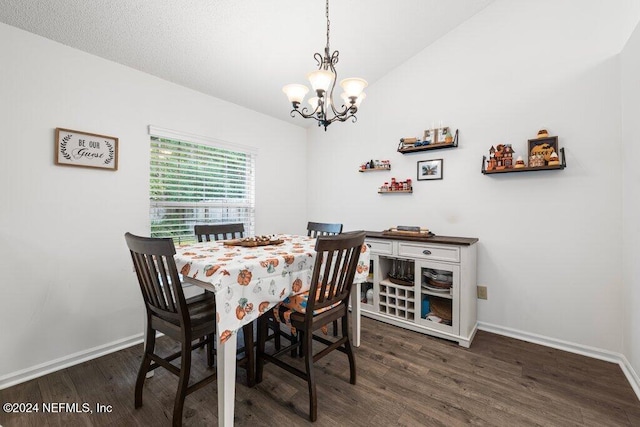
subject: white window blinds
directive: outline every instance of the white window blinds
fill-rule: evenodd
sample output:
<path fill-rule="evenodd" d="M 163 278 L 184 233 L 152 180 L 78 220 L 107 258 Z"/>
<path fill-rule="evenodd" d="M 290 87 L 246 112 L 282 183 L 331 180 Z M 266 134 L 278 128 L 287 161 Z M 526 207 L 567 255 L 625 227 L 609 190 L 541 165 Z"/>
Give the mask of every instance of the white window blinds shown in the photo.
<path fill-rule="evenodd" d="M 188 134 L 177 140 L 180 135 L 173 135 L 169 138 L 159 135 L 167 132 L 155 132 L 150 128 L 151 139 L 150 172 L 150 213 L 152 237 L 172 237 L 176 243 L 192 242 L 196 240 L 194 233 L 194 224 L 243 223 L 247 235 L 254 235 L 255 211 L 255 153 L 241 147 L 238 151 L 234 150 L 232 144 L 226 144 L 222 147 L 200 142 L 193 142 L 197 137 L 189 138 Z"/>

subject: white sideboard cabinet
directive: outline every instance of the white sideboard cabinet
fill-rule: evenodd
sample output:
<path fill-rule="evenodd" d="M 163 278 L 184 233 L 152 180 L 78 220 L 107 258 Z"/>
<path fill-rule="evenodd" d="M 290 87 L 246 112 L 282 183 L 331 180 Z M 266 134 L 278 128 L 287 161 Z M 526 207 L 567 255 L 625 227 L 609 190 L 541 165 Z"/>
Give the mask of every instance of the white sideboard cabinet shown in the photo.
<path fill-rule="evenodd" d="M 369 280 L 361 285 L 360 306 L 362 315 L 404 328 L 458 342 L 463 347 L 469 347 L 477 329 L 476 288 L 476 278 L 477 238 L 438 236 L 428 237 L 390 234 L 368 231 L 366 237 L 366 243 L 371 251 Z"/>

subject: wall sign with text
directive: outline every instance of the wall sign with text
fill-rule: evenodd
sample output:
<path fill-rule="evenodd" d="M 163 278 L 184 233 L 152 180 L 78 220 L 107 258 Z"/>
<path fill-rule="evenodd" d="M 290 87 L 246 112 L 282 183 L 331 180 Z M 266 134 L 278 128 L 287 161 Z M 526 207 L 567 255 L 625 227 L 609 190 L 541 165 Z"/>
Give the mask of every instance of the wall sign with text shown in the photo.
<path fill-rule="evenodd" d="M 102 135 L 95 134 L 60 128 L 56 128 L 56 141 L 55 164 L 60 165 L 99 168 L 117 171 L 118 157 L 118 138 Z"/>

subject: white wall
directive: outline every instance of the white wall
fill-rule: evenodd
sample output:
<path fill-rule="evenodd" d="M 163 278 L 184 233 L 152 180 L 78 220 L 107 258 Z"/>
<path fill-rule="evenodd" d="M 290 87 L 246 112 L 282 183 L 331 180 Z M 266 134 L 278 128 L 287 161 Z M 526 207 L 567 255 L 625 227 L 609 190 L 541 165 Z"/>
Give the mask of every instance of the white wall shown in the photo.
<path fill-rule="evenodd" d="M 322 188 L 317 197 L 308 200 L 309 216 L 342 220 L 346 229 L 381 230 L 398 224 L 427 226 L 437 234 L 479 238 L 478 282 L 488 286 L 488 301 L 478 301 L 479 320 L 485 324 L 614 352 L 623 351 L 622 278 L 620 74 L 619 53 L 638 18 L 638 7 L 627 1 L 617 2 L 615 8 L 609 2 L 554 1 L 518 2 L 499 0 L 368 88 L 357 124 L 333 124 L 327 132 L 310 131 L 308 189 Z M 496 175 L 481 175 L 481 160 L 493 144 L 512 143 L 517 155 L 526 156 L 527 139 L 534 137 L 542 126 L 558 137 L 560 146 L 566 149 L 568 167 L 562 171 Z M 400 137 L 421 136 L 424 129 L 439 120 L 460 131 L 460 148 L 405 155 L 395 152 Z M 417 160 L 444 158 L 443 181 L 415 181 Z M 376 188 L 392 177 L 415 180 L 413 195 L 379 195 Z M 358 164 L 371 159 L 391 159 L 392 172 L 362 174 L 357 172 Z M 341 63 L 359 58 L 341 57 Z"/>
<path fill-rule="evenodd" d="M 143 322 L 143 306 L 123 236 L 126 231 L 149 235 L 149 138 L 146 127 L 150 124 L 259 148 L 256 181 L 256 233 L 292 232 L 304 229 L 306 222 L 305 190 L 307 186 L 304 163 L 305 154 L 306 131 L 294 126 L 67 47 L 0 23 L 0 122 L 2 126 L 0 165 L 0 186 L 2 198 L 0 213 L 0 270 L 2 274 L 0 301 L 0 383 L 10 381 L 16 372 L 48 363 L 141 334 Z M 53 165 L 55 127 L 61 127 L 119 137 L 119 170 L 115 172 Z"/>
<path fill-rule="evenodd" d="M 640 42 L 640 27 L 636 27 L 621 56 L 622 72 L 622 129 L 623 163 L 622 183 L 623 201 L 623 286 L 624 315 L 623 322 L 624 353 L 636 372 L 640 372 L 640 306 L 640 248 L 638 244 L 640 237 L 640 171 L 637 161 L 640 156 L 640 124 L 637 119 L 640 115 Z"/>

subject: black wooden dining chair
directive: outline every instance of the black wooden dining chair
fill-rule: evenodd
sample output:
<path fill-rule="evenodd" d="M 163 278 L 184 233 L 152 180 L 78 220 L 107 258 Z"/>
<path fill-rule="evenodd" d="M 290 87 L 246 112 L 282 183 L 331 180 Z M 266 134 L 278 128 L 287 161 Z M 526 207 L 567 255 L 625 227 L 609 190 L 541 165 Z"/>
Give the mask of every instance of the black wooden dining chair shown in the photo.
<path fill-rule="evenodd" d="M 343 224 L 339 223 L 328 223 L 308 222 L 307 227 L 307 235 L 310 237 L 316 237 L 320 235 L 333 235 L 340 234 L 343 228 Z M 337 321 L 333 323 L 333 335 L 337 337 Z"/>
<path fill-rule="evenodd" d="M 194 226 L 194 232 L 199 242 L 215 240 L 224 240 L 244 237 L 244 232 L 245 232 L 243 223 L 227 223 L 225 224 L 202 224 Z"/>
<path fill-rule="evenodd" d="M 191 351 L 207 345 L 207 365 L 212 368 L 214 362 L 212 350 L 216 332 L 216 313 L 215 294 L 205 293 L 189 299 L 185 298 L 174 258 L 175 248 L 173 241 L 169 238 L 148 238 L 126 233 L 125 239 L 131 255 L 145 305 L 147 320 L 144 355 L 138 372 L 135 389 L 135 408 L 142 406 L 142 393 L 147 372 L 151 371 L 161 366 L 179 377 L 178 387 L 174 401 L 173 418 L 173 426 L 181 426 L 185 396 L 203 387 L 216 379 L 216 372 L 190 385 Z M 161 356 L 155 353 L 156 330 L 181 343 L 181 350 L 167 356 Z M 248 351 L 239 363 L 246 367 L 248 382 L 251 387 L 254 381 L 254 360 L 252 351 Z M 245 348 L 253 348 L 253 327 L 250 323 L 243 330 L 245 338 Z M 180 367 L 169 362 L 180 357 Z M 194 344 L 199 338 L 206 338 Z"/>
<path fill-rule="evenodd" d="M 331 235 L 340 234 L 343 228 L 343 224 L 335 223 L 328 223 L 308 222 L 307 227 L 307 236 L 312 237 L 316 237 L 320 235 Z"/>
<path fill-rule="evenodd" d="M 314 422 L 317 418 L 317 398 L 315 376 L 313 364 L 334 350 L 339 350 L 347 355 L 350 369 L 350 384 L 356 384 L 356 369 L 355 360 L 348 332 L 348 307 L 350 294 L 366 232 L 360 231 L 330 236 L 318 236 L 315 248 L 317 252 L 310 289 L 307 293 L 291 297 L 270 310 L 273 317 L 290 324 L 296 331 L 300 339 L 293 342 L 288 346 L 269 354 L 265 351 L 267 334 L 268 317 L 264 315 L 258 318 L 258 342 L 256 358 L 256 383 L 262 382 L 265 362 L 270 362 L 307 381 L 309 393 L 309 419 Z M 341 320 L 342 326 L 341 330 L 342 336 L 331 340 L 313 333 L 328 323 Z M 302 347 L 305 361 L 305 372 L 285 361 L 291 351 Z M 318 352 L 313 354 L 313 344 L 314 340 L 327 346 Z"/>

